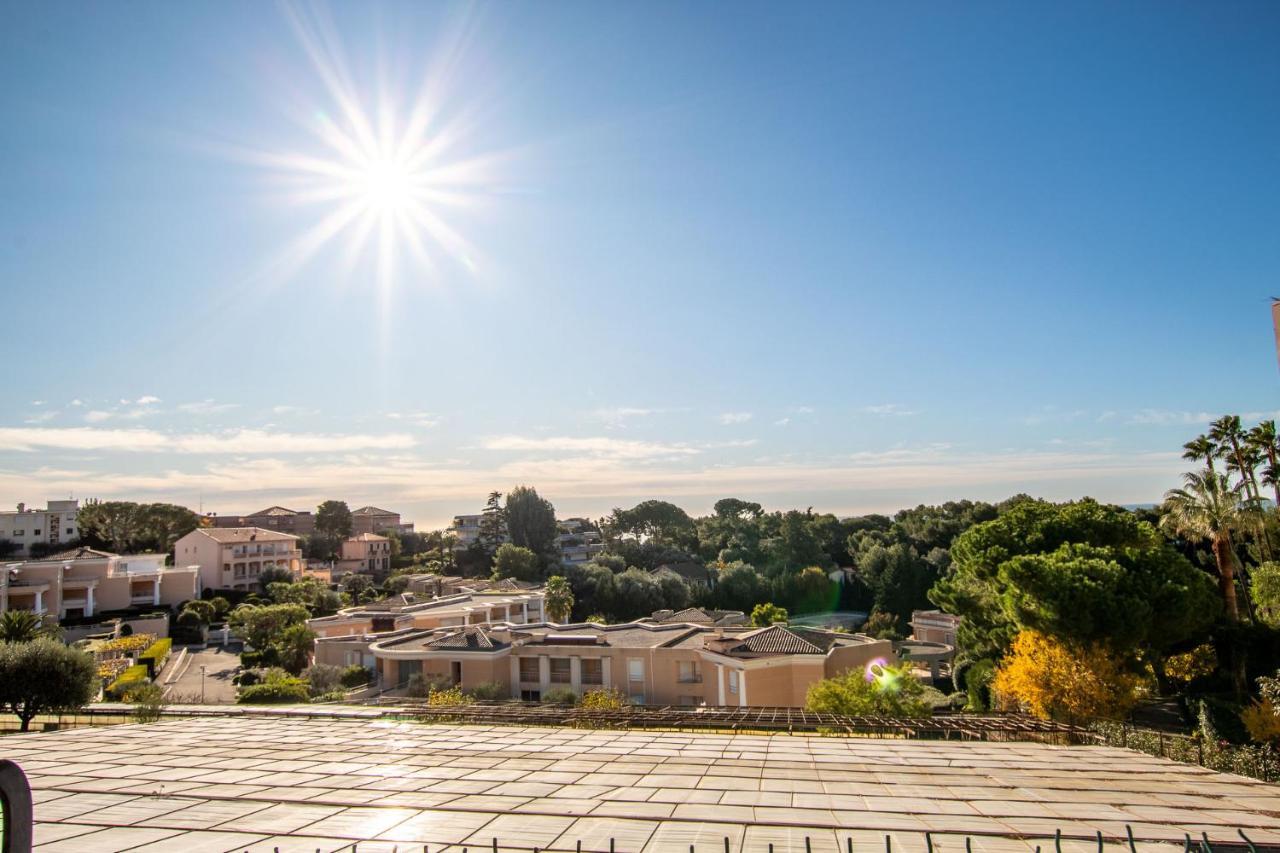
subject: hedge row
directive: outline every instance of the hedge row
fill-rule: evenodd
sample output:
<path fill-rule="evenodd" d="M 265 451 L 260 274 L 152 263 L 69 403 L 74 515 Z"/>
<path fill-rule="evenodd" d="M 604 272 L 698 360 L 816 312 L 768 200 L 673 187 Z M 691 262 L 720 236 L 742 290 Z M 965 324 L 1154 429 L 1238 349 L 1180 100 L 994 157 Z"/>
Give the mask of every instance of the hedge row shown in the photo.
<path fill-rule="evenodd" d="M 242 704 L 307 703 L 310 698 L 307 682 L 297 678 L 284 678 L 278 680 L 241 687 L 237 701 Z"/>
<path fill-rule="evenodd" d="M 118 701 L 128 689 L 148 681 L 148 670 L 146 664 L 136 664 L 123 671 L 104 691 L 107 698 Z"/>
<path fill-rule="evenodd" d="M 162 638 L 151 644 L 139 657 L 139 662 L 147 667 L 149 677 L 153 677 L 163 667 L 171 652 L 172 642 L 171 638 Z"/>

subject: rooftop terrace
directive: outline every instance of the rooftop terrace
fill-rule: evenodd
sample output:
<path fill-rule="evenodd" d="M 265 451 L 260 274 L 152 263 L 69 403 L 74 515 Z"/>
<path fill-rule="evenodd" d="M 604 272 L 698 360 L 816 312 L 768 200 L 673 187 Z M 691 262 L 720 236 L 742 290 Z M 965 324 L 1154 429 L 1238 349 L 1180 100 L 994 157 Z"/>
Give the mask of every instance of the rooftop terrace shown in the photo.
<path fill-rule="evenodd" d="M 814 853 L 885 850 L 886 833 L 894 851 L 925 853 L 927 831 L 936 853 L 961 853 L 969 836 L 974 852 L 1052 850 L 1054 830 L 1062 830 L 1064 851 L 1096 851 L 1095 832 L 1102 832 L 1115 851 L 1131 825 L 1139 849 L 1181 849 L 1184 833 L 1239 844 L 1238 827 L 1257 843 L 1280 844 L 1280 793 L 1273 786 L 1123 750 L 1102 747 L 806 736 L 427 725 L 386 721 L 245 717 L 175 719 L 149 725 L 91 728 L 4 738 L 5 755 L 23 765 L 35 790 L 38 851 L 335 851 L 441 850 L 535 849 L 603 851 L 690 851 L 745 853 L 804 851 L 806 837 Z"/>

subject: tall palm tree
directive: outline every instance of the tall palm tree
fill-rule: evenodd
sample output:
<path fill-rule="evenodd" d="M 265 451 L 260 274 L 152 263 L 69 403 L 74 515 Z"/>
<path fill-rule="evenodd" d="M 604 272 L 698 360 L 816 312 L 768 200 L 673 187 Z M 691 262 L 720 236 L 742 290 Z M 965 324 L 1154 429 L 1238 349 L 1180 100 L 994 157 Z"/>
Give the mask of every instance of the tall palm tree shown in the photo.
<path fill-rule="evenodd" d="M 1248 442 L 1265 456 L 1269 464 L 1263 471 L 1262 476 L 1263 483 L 1274 488 L 1276 506 L 1280 509 L 1280 467 L 1278 445 L 1280 438 L 1277 434 L 1276 421 L 1268 419 L 1262 421 L 1248 433 Z"/>
<path fill-rule="evenodd" d="M 1244 450 L 1246 436 L 1241 426 L 1240 417 L 1236 415 L 1224 415 L 1210 425 L 1209 437 L 1218 443 L 1224 457 L 1234 464 L 1235 468 L 1241 475 L 1247 496 L 1255 499 L 1259 497 L 1257 481 L 1252 468 L 1247 465 Z"/>
<path fill-rule="evenodd" d="M 1225 474 L 1206 472 L 1184 474 L 1184 488 L 1170 490 L 1166 493 L 1161 527 L 1171 534 L 1195 541 L 1209 540 L 1215 560 L 1220 590 L 1228 617 L 1234 621 L 1240 620 L 1235 584 L 1235 559 L 1232 543 L 1233 533 L 1254 529 L 1259 521 L 1255 501 L 1241 494 L 1243 484 L 1232 486 Z"/>
<path fill-rule="evenodd" d="M 1184 451 L 1182 458 L 1189 461 L 1195 462 L 1204 461 L 1207 465 L 1210 473 L 1216 474 L 1214 463 L 1219 453 L 1219 446 L 1207 436 L 1203 434 L 1183 445 Z"/>

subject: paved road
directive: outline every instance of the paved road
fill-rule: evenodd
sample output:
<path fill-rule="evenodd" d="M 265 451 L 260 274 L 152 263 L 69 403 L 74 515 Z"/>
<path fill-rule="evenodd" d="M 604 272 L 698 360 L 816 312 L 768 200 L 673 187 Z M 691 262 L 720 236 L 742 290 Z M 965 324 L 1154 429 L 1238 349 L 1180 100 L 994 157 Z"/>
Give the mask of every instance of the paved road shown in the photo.
<path fill-rule="evenodd" d="M 231 679 L 239 662 L 238 654 L 220 647 L 199 651 L 192 651 L 188 656 L 188 662 L 184 663 L 182 673 L 166 694 L 170 701 L 201 703 L 201 666 L 205 666 L 204 683 L 204 704 L 235 703 L 236 691 Z"/>

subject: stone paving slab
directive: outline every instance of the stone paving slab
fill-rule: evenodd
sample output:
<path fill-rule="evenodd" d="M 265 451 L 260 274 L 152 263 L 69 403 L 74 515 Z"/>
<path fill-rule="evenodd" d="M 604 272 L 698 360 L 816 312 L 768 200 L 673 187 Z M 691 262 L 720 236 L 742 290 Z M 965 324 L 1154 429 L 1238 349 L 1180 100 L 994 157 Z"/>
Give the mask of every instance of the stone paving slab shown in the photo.
<path fill-rule="evenodd" d="M 925 853 L 929 831 L 935 853 L 965 853 L 967 836 L 974 853 L 1025 853 L 1050 847 L 1054 833 L 1061 829 L 1066 853 L 1096 853 L 1095 833 L 1101 831 L 1117 853 L 1130 826 L 1142 850 L 1179 850 L 1185 833 L 1238 844 L 1238 827 L 1259 843 L 1280 844 L 1280 788 L 1132 752 L 1107 747 L 861 738 L 430 725 L 372 719 L 226 715 L 5 737 L 3 754 L 26 769 L 35 794 L 36 848 L 40 852 L 133 850 L 226 853 L 234 851 L 380 851 L 446 853 L 499 849 L 634 853 L 725 853 L 754 853 L 804 853 L 836 853 L 884 851 L 887 838 L 893 853 Z"/>

